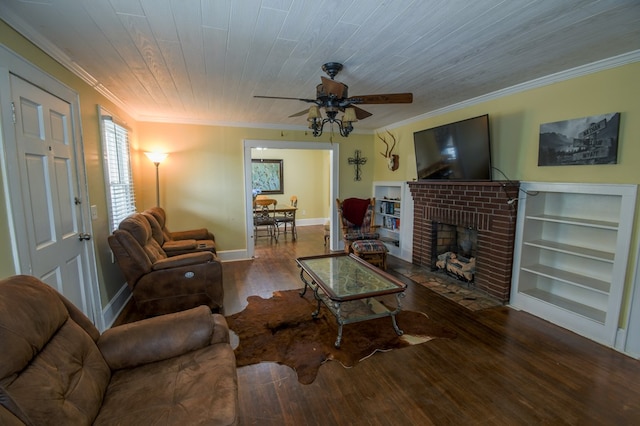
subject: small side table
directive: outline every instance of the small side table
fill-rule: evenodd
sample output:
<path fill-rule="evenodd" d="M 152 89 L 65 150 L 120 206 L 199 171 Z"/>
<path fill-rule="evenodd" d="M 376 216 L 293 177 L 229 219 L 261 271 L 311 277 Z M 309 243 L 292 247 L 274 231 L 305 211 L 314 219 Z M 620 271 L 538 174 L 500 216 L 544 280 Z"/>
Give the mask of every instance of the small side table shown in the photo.
<path fill-rule="evenodd" d="M 351 245 L 351 249 L 355 255 L 373 265 L 385 270 L 387 269 L 386 261 L 388 249 L 382 241 L 378 240 L 356 240 Z"/>

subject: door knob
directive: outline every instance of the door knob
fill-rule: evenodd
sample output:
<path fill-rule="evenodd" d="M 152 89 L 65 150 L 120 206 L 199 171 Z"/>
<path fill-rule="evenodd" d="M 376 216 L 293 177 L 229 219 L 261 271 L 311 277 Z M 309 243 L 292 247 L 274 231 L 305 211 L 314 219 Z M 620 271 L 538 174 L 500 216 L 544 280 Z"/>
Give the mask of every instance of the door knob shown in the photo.
<path fill-rule="evenodd" d="M 87 233 L 80 233 L 79 232 L 78 237 L 80 241 L 85 240 L 89 240 L 91 239 L 91 235 Z"/>

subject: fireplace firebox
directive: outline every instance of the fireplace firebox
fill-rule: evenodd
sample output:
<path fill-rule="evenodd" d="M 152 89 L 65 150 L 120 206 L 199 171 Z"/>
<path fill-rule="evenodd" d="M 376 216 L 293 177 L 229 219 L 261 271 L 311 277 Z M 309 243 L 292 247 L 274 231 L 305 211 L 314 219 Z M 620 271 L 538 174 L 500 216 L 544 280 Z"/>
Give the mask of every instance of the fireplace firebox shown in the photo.
<path fill-rule="evenodd" d="M 442 272 L 467 283 L 473 283 L 476 269 L 477 245 L 477 229 L 443 223 L 433 223 L 432 260 L 431 262 L 432 268 Z"/>
<path fill-rule="evenodd" d="M 517 208 L 517 204 L 512 200 L 517 200 L 520 183 L 511 181 L 467 182 L 418 181 L 408 183 L 414 200 L 414 226 L 412 263 L 432 270 L 436 268 L 438 248 L 433 246 L 438 244 L 438 227 L 451 226 L 458 230 L 474 230 L 476 247 L 470 255 L 463 258 L 473 257 L 475 262 L 473 280 L 475 288 L 505 303 L 509 301 Z"/>

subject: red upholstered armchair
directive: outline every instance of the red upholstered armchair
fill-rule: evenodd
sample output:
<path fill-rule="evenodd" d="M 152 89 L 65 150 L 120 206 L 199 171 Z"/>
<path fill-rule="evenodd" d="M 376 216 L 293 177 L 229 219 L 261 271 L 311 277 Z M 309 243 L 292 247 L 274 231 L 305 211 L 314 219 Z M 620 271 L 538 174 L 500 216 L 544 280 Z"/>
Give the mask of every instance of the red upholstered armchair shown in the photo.
<path fill-rule="evenodd" d="M 348 198 L 342 201 L 336 198 L 336 203 L 342 229 L 343 237 L 345 248 L 345 252 L 351 252 L 351 242 L 359 240 L 379 239 L 379 234 L 377 231 L 378 226 L 375 225 L 375 198 L 368 199 Z"/>

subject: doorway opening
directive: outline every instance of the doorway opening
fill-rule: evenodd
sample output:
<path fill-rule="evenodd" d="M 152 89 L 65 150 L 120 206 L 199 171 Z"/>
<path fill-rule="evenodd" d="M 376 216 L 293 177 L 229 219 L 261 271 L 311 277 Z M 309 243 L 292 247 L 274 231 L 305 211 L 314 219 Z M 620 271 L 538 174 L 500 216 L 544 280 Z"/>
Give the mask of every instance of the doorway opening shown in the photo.
<path fill-rule="evenodd" d="M 253 206 L 251 169 L 252 151 L 258 148 L 295 150 L 321 150 L 328 151 L 329 155 L 329 203 L 328 208 L 331 226 L 330 227 L 330 240 L 331 250 L 337 250 L 336 241 L 337 243 L 337 212 L 332 207 L 331 200 L 335 199 L 338 193 L 338 176 L 339 144 L 318 142 L 309 142 L 257 140 L 244 140 L 244 149 L 245 191 L 246 238 L 247 258 L 253 258 L 255 250 L 254 248 L 253 221 Z M 312 179 L 314 176 L 301 176 L 301 179 Z"/>

